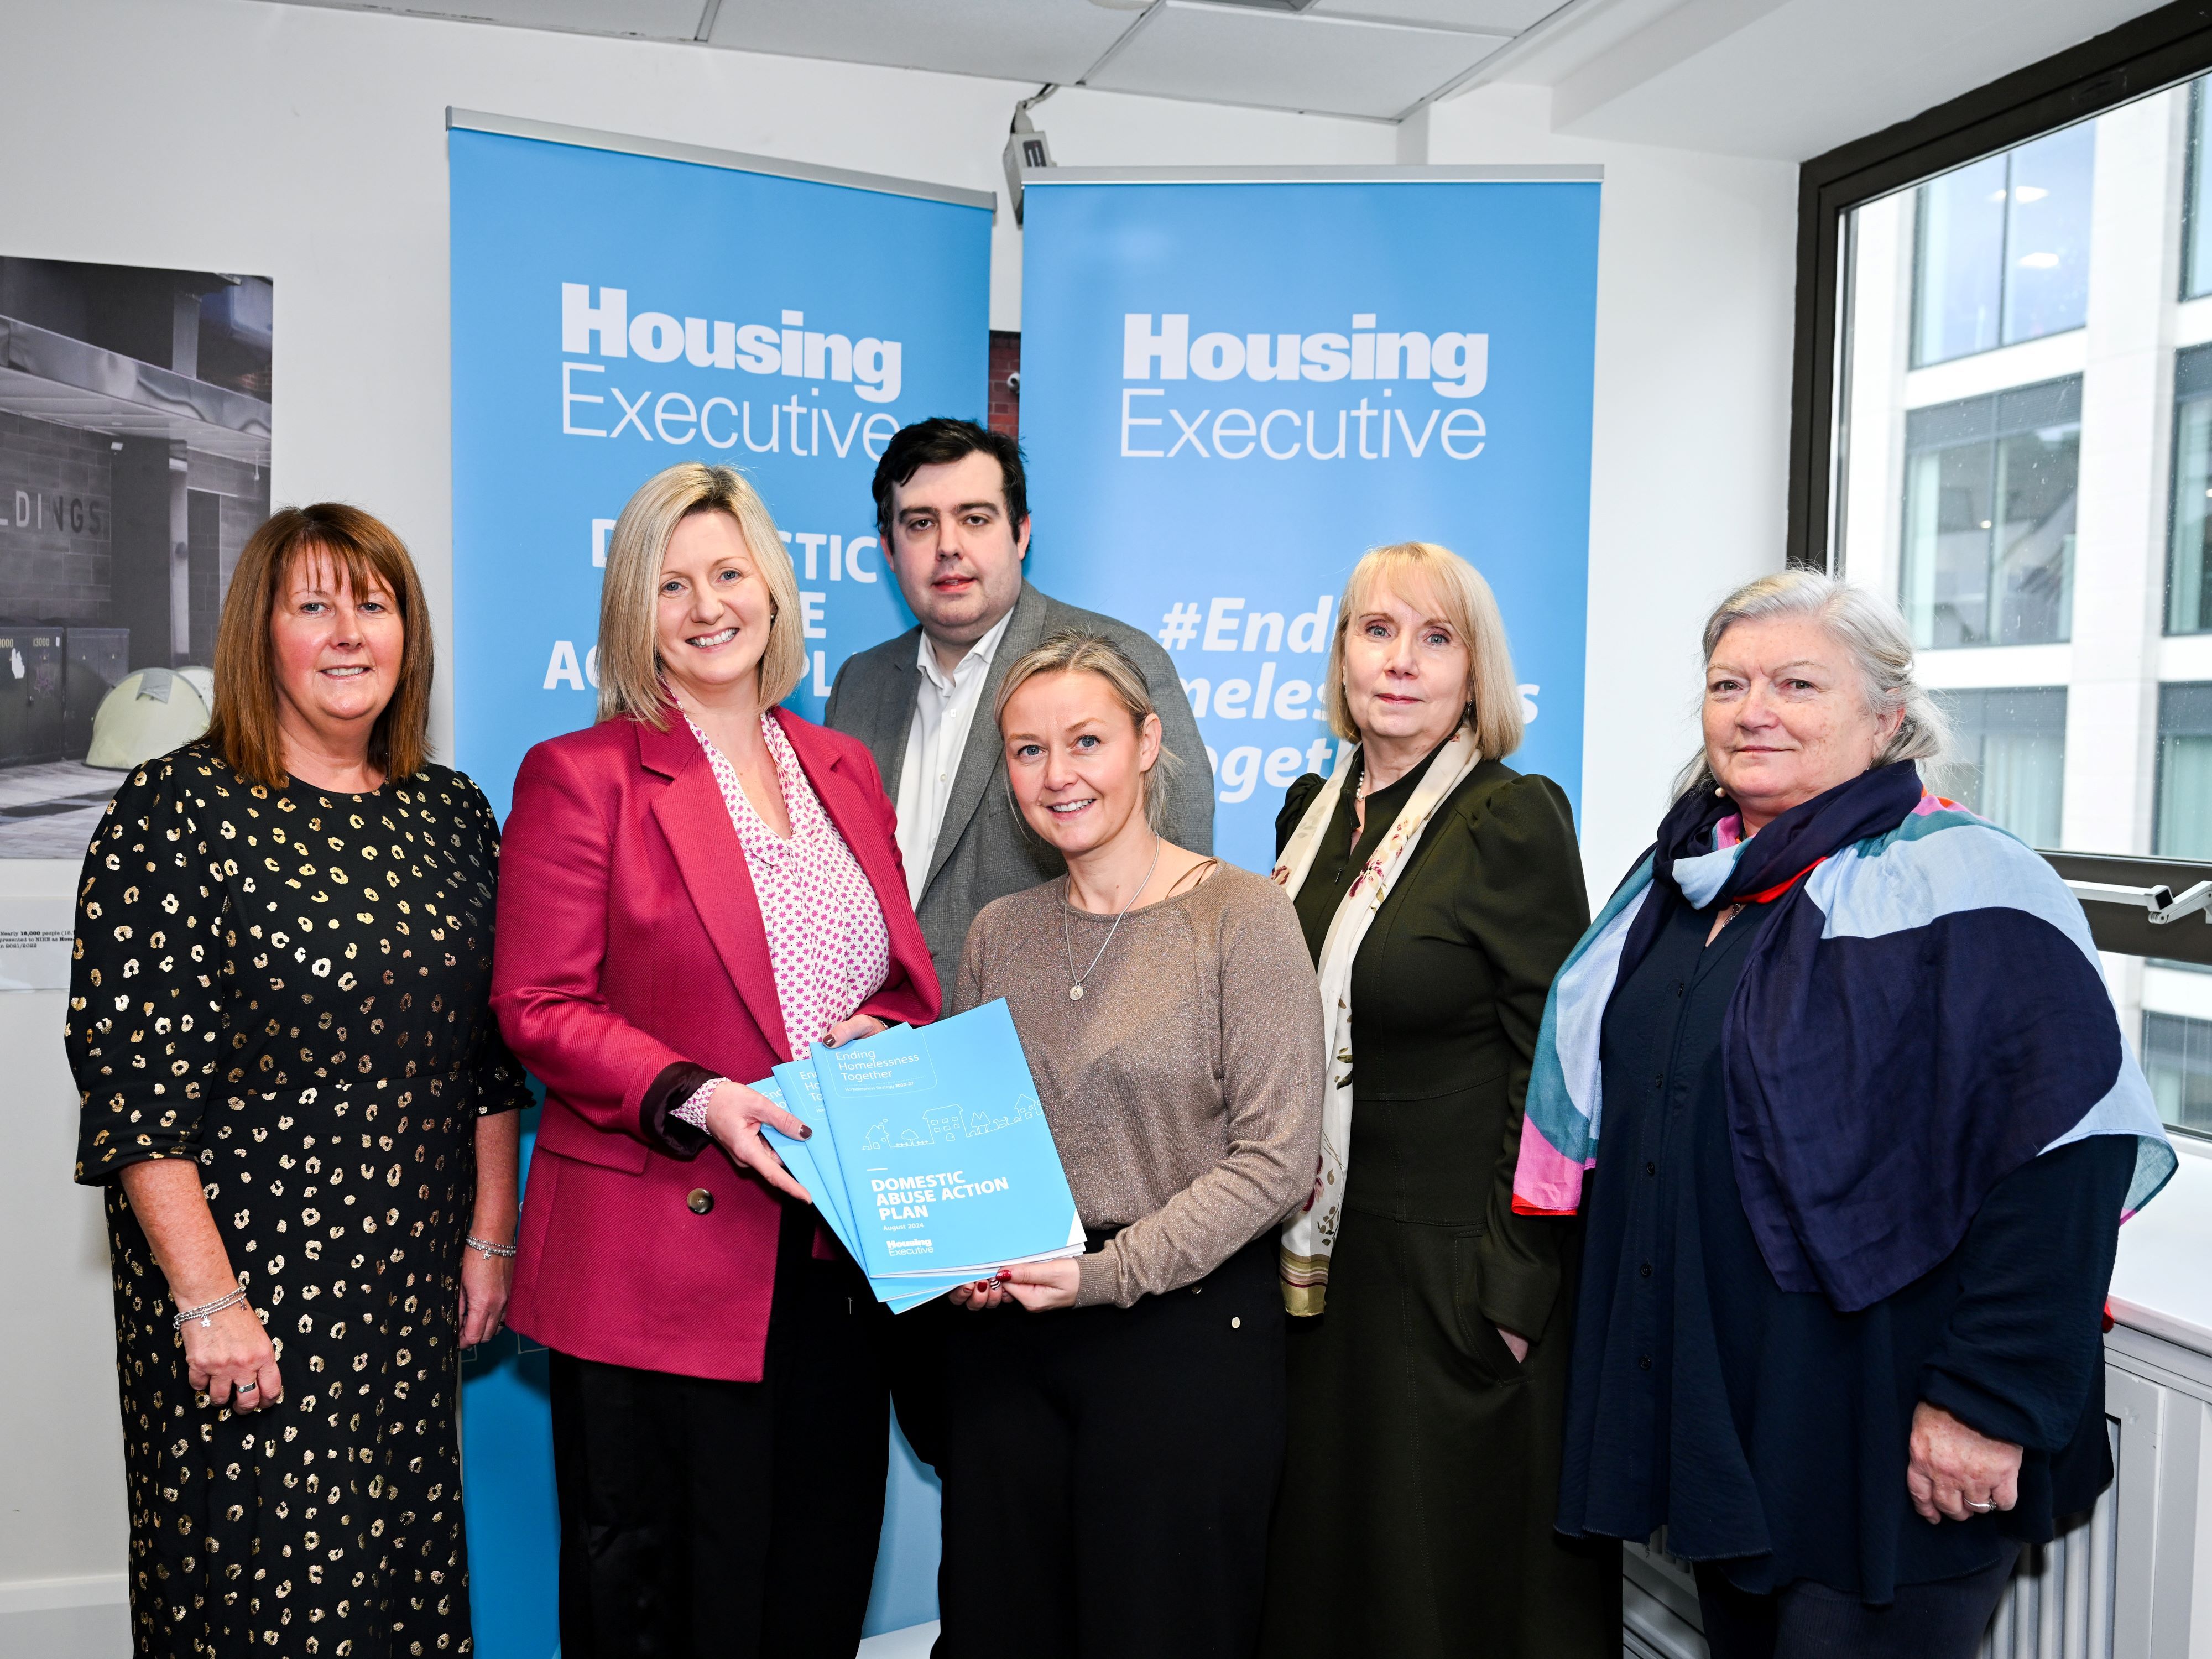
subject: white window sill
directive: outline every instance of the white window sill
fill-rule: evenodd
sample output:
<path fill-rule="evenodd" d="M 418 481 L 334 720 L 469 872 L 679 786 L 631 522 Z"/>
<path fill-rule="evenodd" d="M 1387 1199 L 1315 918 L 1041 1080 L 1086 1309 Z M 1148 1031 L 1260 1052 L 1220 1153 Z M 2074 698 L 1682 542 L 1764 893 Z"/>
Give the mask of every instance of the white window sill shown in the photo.
<path fill-rule="evenodd" d="M 2167 1187 L 2122 1229 L 2109 1300 L 2117 1322 L 2203 1354 L 2212 1356 L 2212 1146 L 2177 1133 L 2174 1138 L 2180 1164 Z"/>

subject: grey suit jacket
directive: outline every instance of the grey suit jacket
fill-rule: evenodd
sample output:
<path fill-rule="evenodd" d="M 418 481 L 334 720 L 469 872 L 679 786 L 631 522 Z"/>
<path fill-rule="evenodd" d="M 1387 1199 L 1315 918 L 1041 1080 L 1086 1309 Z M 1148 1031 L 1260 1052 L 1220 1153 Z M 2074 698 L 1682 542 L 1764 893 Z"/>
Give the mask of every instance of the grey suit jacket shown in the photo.
<path fill-rule="evenodd" d="M 1127 652 L 1142 671 L 1160 714 L 1165 747 L 1182 763 L 1170 788 L 1168 838 L 1195 851 L 1212 854 L 1214 788 L 1203 744 L 1173 663 L 1156 639 L 1128 624 L 1049 599 L 1025 581 L 993 661 L 961 758 L 917 911 L 950 1007 L 968 928 L 979 911 L 992 901 L 1061 874 L 1066 867 L 1057 853 L 1025 832 L 1007 794 L 1000 738 L 991 712 L 1011 665 L 1054 630 L 1077 626 L 1104 634 Z M 848 659 L 838 673 L 825 709 L 824 724 L 868 745 L 888 792 L 896 799 L 921 678 L 916 662 L 921 631 L 919 626 Z"/>

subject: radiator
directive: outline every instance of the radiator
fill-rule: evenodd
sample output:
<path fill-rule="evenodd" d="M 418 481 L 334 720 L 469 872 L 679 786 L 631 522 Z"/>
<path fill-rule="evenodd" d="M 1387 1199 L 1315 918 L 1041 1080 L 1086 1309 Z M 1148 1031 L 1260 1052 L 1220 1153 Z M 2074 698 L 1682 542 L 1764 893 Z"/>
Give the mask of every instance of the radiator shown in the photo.
<path fill-rule="evenodd" d="M 2087 1522 L 2076 1523 L 2047 1546 L 2026 1549 L 1980 1650 L 1984 1659 L 2112 1659 L 2118 1481 L 2100 1496 Z"/>
<path fill-rule="evenodd" d="M 2118 1480 L 2100 1497 L 2091 1516 L 2069 1526 L 2047 1546 L 2025 1550 L 1981 1647 L 1982 1659 L 2113 1659 Z M 1663 1529 L 1649 1547 L 1625 1547 L 1623 1651 L 1627 1659 L 1707 1659 L 1698 1620 L 1694 1583 L 1686 1564 L 1666 1553 Z M 2118 1468 L 2117 1424 L 2107 1423 L 2115 1440 L 2115 1468 Z"/>

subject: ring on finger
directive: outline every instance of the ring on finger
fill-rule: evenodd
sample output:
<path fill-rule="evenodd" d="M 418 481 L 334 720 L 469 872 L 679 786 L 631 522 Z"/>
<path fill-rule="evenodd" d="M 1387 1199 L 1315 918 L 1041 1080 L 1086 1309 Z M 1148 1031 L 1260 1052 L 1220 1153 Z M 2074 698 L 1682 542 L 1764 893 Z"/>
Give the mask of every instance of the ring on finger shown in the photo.
<path fill-rule="evenodd" d="M 1993 1501 L 1984 1501 L 1966 1500 L 1966 1508 L 1979 1512 L 1989 1512 L 1996 1507 Z"/>

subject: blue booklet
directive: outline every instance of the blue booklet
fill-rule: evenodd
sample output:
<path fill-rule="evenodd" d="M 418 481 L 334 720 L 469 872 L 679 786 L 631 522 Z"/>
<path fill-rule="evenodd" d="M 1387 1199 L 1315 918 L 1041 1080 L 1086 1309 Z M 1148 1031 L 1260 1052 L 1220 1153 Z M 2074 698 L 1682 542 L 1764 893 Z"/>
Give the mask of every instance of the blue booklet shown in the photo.
<path fill-rule="evenodd" d="M 1000 999 L 924 1028 L 898 1027 L 833 1050 L 817 1044 L 811 1055 L 862 1265 L 872 1279 L 910 1280 L 918 1276 L 976 1279 L 1006 1265 L 1081 1254 L 1085 1231 L 1006 1002 Z"/>
<path fill-rule="evenodd" d="M 749 1085 L 815 1130 L 811 1139 L 795 1139 L 763 1123 L 762 1135 L 796 1180 L 806 1188 L 825 1224 L 857 1261 L 860 1253 L 819 1087 L 810 1060 L 779 1065 L 771 1077 Z M 893 1281 L 869 1280 L 878 1298 L 899 1313 L 945 1293 L 957 1285 L 969 1281 L 969 1275 L 945 1274 L 930 1278 L 903 1277 Z"/>

